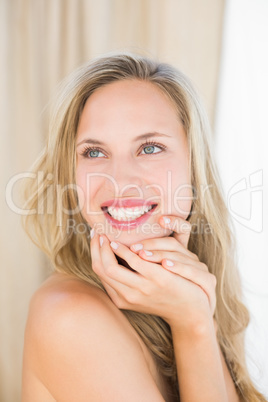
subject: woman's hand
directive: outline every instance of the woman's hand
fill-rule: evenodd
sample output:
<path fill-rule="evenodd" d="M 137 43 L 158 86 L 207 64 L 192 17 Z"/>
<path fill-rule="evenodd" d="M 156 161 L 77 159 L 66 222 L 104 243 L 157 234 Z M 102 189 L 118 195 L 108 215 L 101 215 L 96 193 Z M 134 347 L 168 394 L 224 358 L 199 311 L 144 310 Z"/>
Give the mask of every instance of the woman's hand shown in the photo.
<path fill-rule="evenodd" d="M 129 248 L 117 242 L 110 243 L 107 237 L 95 235 L 91 242 L 92 261 L 93 269 L 100 278 L 110 297 L 118 308 L 131 310 L 158 315 L 167 321 L 170 325 L 183 330 L 192 328 L 205 318 L 212 318 L 216 303 L 215 290 L 216 280 L 214 275 L 210 274 L 205 264 L 200 262 L 197 256 L 188 250 L 187 246 L 190 233 L 189 223 L 176 216 L 168 216 L 170 222 L 166 223 L 162 217 L 159 223 L 166 228 L 170 228 L 174 232 L 171 237 L 148 239 L 141 242 L 137 245 L 133 245 Z M 114 254 L 126 261 L 133 271 L 119 264 Z"/>

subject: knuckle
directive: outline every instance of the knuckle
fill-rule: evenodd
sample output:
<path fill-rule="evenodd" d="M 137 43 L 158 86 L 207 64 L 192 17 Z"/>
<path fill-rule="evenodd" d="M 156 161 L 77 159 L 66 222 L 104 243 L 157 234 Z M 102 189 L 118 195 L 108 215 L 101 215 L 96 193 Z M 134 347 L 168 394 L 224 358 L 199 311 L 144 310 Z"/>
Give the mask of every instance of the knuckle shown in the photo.
<path fill-rule="evenodd" d="M 206 264 L 202 262 L 200 262 L 201 269 L 206 272 L 208 272 L 208 268 Z"/>
<path fill-rule="evenodd" d="M 145 296 L 150 296 L 152 293 L 152 284 L 149 282 L 145 284 L 141 287 L 140 288 L 141 293 Z"/>
<path fill-rule="evenodd" d="M 126 308 L 125 307 L 126 303 L 124 302 L 123 301 L 119 296 L 113 296 L 112 299 L 113 303 L 120 309 Z"/>
<path fill-rule="evenodd" d="M 105 268 L 105 273 L 108 277 L 112 277 L 114 270 L 114 265 L 112 264 L 107 264 Z"/>
<path fill-rule="evenodd" d="M 160 275 L 158 276 L 154 279 L 154 280 L 157 287 L 158 288 L 163 289 L 167 289 L 169 285 L 169 279 L 170 281 L 169 275 Z"/>
<path fill-rule="evenodd" d="M 182 264 L 180 268 L 180 269 L 184 275 L 188 278 L 192 278 L 196 276 L 194 275 L 199 272 L 197 271 L 191 266 L 186 264 Z"/>
<path fill-rule="evenodd" d="M 92 265 L 92 270 L 98 275 L 100 275 L 102 271 L 101 266 L 101 264 L 99 263 L 95 263 L 93 264 Z"/>
<path fill-rule="evenodd" d="M 129 304 L 133 305 L 138 304 L 138 300 L 137 293 L 132 291 L 133 292 L 128 292 L 126 296 L 125 295 L 125 299 Z"/>
<path fill-rule="evenodd" d="M 213 287 L 214 288 L 215 288 L 217 284 L 217 280 L 215 275 L 211 273 L 210 274 L 210 280 Z"/>
<path fill-rule="evenodd" d="M 169 237 L 169 240 L 171 244 L 171 246 L 175 248 L 176 249 L 178 249 L 178 241 L 173 237 Z"/>
<path fill-rule="evenodd" d="M 147 239 L 141 242 L 143 244 L 144 248 L 145 249 L 149 249 L 147 250 L 153 249 L 151 250 L 156 249 L 157 249 L 158 243 L 157 239 Z"/>
<path fill-rule="evenodd" d="M 128 263 L 130 266 L 131 267 L 135 269 L 136 268 L 134 267 L 139 265 L 139 257 L 135 254 L 133 254 L 129 256 L 128 259 Z"/>
<path fill-rule="evenodd" d="M 191 252 L 190 253 L 191 256 L 194 260 L 199 261 L 199 259 L 197 255 L 195 253 Z"/>

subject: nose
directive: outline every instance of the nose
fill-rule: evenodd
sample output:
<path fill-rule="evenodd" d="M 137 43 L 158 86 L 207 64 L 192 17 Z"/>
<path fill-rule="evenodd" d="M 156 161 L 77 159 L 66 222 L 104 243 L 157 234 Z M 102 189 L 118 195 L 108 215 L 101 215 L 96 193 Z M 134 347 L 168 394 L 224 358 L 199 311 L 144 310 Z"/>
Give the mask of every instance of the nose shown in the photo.
<path fill-rule="evenodd" d="M 136 196 L 143 197 L 144 175 L 139 166 L 133 161 L 122 158 L 121 159 L 113 162 L 110 166 L 109 173 L 112 177 L 113 183 L 114 181 L 114 186 L 120 196 Z"/>

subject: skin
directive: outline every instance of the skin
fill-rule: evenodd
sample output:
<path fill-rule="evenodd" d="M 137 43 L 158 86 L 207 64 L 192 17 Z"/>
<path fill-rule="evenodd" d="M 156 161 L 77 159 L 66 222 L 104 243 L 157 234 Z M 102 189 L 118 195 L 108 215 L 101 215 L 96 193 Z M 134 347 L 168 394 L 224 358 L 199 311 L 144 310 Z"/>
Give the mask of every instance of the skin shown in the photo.
<path fill-rule="evenodd" d="M 82 115 L 78 131 L 77 184 L 86 192 L 86 173 L 91 172 L 112 173 L 120 189 L 127 184 L 135 184 L 143 189 L 152 188 L 147 194 L 144 189 L 145 198 L 153 197 L 156 183 L 161 189 L 166 189 L 167 171 L 171 172 L 172 182 L 171 195 L 172 201 L 177 188 L 187 187 L 186 198 L 179 206 L 179 215 L 173 202 L 168 212 L 167 191 L 163 194 L 158 214 L 149 218 L 149 224 L 157 223 L 161 226 L 158 236 L 139 234 L 134 230 L 120 233 L 114 242 L 114 234 L 95 235 L 91 242 L 93 270 L 98 274 L 114 304 L 120 308 L 159 315 L 170 324 L 174 340 L 182 401 L 200 400 L 200 391 L 203 395 L 202 400 L 235 401 L 237 397 L 235 390 L 221 355 L 216 339 L 213 318 L 216 302 L 215 288 L 217 279 L 208 272 L 207 266 L 199 261 L 198 257 L 187 249 L 190 228 L 185 220 L 190 211 L 190 177 L 189 160 L 186 136 L 181 122 L 173 106 L 160 90 L 150 83 L 135 81 L 120 81 L 97 90 L 88 100 Z M 166 133 L 169 137 L 159 139 L 166 148 L 158 154 L 142 155 L 134 140 L 139 134 L 151 132 Z M 100 203 L 114 196 L 108 181 L 97 179 L 91 187 L 92 208 L 97 211 Z M 81 158 L 81 147 L 85 139 L 97 137 L 105 143 L 104 152 L 98 154 L 98 158 L 92 159 L 92 154 L 87 154 L 87 158 Z M 93 228 L 106 218 L 102 215 L 93 218 L 87 213 L 84 206 L 83 212 L 86 219 Z M 193 378 L 185 368 L 191 364 L 198 369 L 191 371 L 196 373 L 196 386 L 192 384 Z M 194 341 L 198 339 L 200 347 L 196 347 L 196 358 L 192 354 L 189 340 Z M 127 262 L 134 272 L 119 264 L 115 255 Z M 131 197 L 134 189 L 130 186 L 127 191 L 119 194 Z M 170 224 L 165 224 L 165 216 L 169 211 Z M 204 356 L 209 362 L 207 366 L 203 363 Z M 183 352 L 181 345 L 186 346 L 187 353 Z M 183 234 L 177 227 L 186 229 Z M 208 383 L 207 378 L 213 381 L 213 385 Z M 152 255 L 148 256 L 145 250 L 150 251 Z"/>
<path fill-rule="evenodd" d="M 168 236 L 172 233 L 158 224 L 161 214 L 174 214 L 185 219 L 189 215 L 192 195 L 188 151 L 186 135 L 173 105 L 156 86 L 150 83 L 135 81 L 120 81 L 98 89 L 88 100 L 83 111 L 80 121 L 77 134 L 77 170 L 76 179 L 80 194 L 80 203 L 83 214 L 88 223 L 100 233 L 105 233 L 111 241 L 115 239 L 129 246 L 134 242 L 147 238 Z M 157 211 L 146 221 L 144 228 L 140 227 L 135 230 L 125 231 L 114 230 L 106 224 L 106 219 L 100 207 L 103 202 L 115 198 L 127 199 L 136 198 L 155 201 L 158 203 Z M 97 157 L 84 156 L 85 147 L 94 145 L 84 143 L 88 138 L 104 142 Z M 136 138 L 141 135 L 152 133 L 148 140 L 155 141 L 166 148 L 162 150 L 155 146 L 152 154 L 146 154 L 145 141 Z M 153 133 L 165 134 L 167 136 L 154 135 Z M 90 187 L 87 183 L 90 176 Z M 189 225 L 185 221 L 185 228 Z"/>
<path fill-rule="evenodd" d="M 187 249 L 191 225 L 185 220 L 191 209 L 190 187 L 183 187 L 185 199 L 179 201 L 178 205 L 173 202 L 177 189 L 190 184 L 190 172 L 186 136 L 174 106 L 157 87 L 150 83 L 135 81 L 125 81 L 111 84 L 96 91 L 88 100 L 82 113 L 77 135 L 77 181 L 82 214 L 93 229 L 91 242 L 92 266 L 106 288 L 109 297 L 100 290 L 84 282 L 64 274 L 53 274 L 36 293 L 31 302 L 25 337 L 25 347 L 23 393 L 22 402 L 31 402 L 35 400 L 52 401 L 131 401 L 173 401 L 159 375 L 151 355 L 120 309 L 125 309 L 159 315 L 168 322 L 171 328 L 176 359 L 181 401 L 216 402 L 237 402 L 238 398 L 234 386 L 217 342 L 215 325 L 213 318 L 216 302 L 215 286 L 216 278 L 208 272 L 208 267 Z M 158 208 L 146 223 L 158 230 L 148 232 L 135 229 L 128 232 L 111 230 L 100 207 L 104 201 L 114 198 L 137 198 L 141 188 L 144 200 L 157 196 Z M 135 141 L 138 135 L 158 132 L 169 136 L 153 139 L 165 147 L 165 151 L 144 155 L 141 141 Z M 104 141 L 101 154 L 93 154 L 99 158 L 90 158 L 90 154 L 83 155 L 87 138 Z M 87 189 L 87 173 L 97 174 Z M 171 172 L 171 185 L 167 191 L 167 171 Z M 117 185 L 117 194 L 108 175 L 113 177 Z M 170 223 L 165 223 L 164 217 L 170 218 Z M 38 389 L 33 397 L 34 386 Z M 119 263 L 118 257 L 124 264 Z"/>

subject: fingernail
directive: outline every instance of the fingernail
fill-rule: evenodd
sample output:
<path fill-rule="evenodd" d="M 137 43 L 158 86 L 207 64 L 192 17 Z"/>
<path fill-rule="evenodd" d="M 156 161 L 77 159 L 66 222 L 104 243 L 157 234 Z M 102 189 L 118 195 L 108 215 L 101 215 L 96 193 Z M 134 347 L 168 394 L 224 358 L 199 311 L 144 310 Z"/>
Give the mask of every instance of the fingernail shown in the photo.
<path fill-rule="evenodd" d="M 165 223 L 165 224 L 169 224 L 171 222 L 170 218 L 166 217 L 163 217 L 163 219 Z"/>
<path fill-rule="evenodd" d="M 138 251 L 143 249 L 143 245 L 141 244 L 135 244 L 131 246 L 131 249 L 135 250 L 133 251 Z"/>
<path fill-rule="evenodd" d="M 112 241 L 110 244 L 110 245 L 113 249 L 117 249 L 118 248 L 118 244 L 117 243 Z"/>
<path fill-rule="evenodd" d="M 151 256 L 154 254 L 150 251 L 146 250 L 144 250 L 144 252 L 147 256 Z"/>
<path fill-rule="evenodd" d="M 174 266 L 174 263 L 170 260 L 166 260 L 166 265 L 170 267 Z"/>
<path fill-rule="evenodd" d="M 95 234 L 95 230 L 93 227 L 90 232 L 90 236 L 92 240 Z"/>
<path fill-rule="evenodd" d="M 102 236 L 101 235 L 99 239 L 100 245 L 101 248 L 103 244 L 103 240 L 104 241 Z"/>

